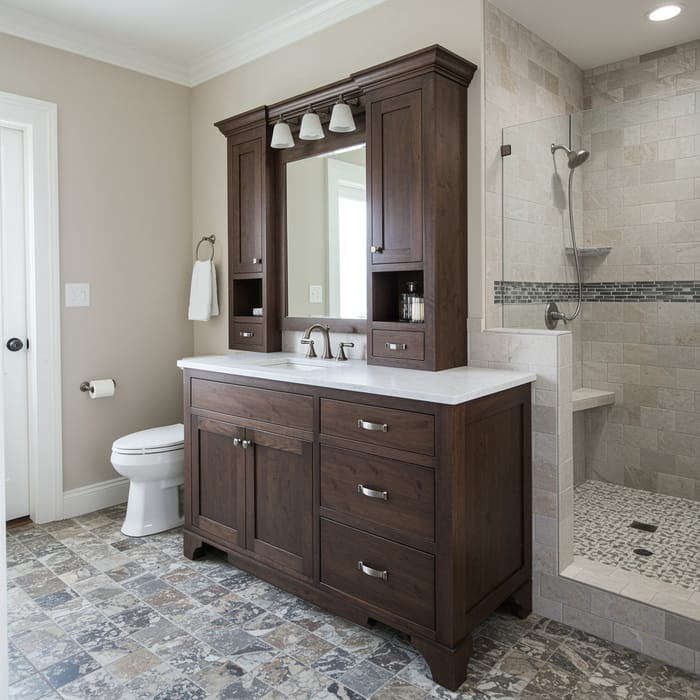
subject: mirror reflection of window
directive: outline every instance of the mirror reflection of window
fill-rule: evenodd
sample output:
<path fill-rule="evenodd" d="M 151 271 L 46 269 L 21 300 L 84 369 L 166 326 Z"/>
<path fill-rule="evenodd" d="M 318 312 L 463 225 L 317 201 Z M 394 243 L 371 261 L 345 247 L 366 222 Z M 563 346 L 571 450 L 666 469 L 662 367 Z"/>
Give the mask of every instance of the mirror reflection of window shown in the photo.
<path fill-rule="evenodd" d="M 334 152 L 290 162 L 286 164 L 287 216 L 287 315 L 293 317 L 322 317 L 353 319 L 365 319 L 367 315 L 366 290 L 367 213 L 366 196 L 365 145 L 361 144 Z"/>
<path fill-rule="evenodd" d="M 329 269 L 329 313 L 331 317 L 346 318 L 366 318 L 366 195 L 365 168 L 360 165 L 330 157 L 327 162 L 328 195 Z"/>

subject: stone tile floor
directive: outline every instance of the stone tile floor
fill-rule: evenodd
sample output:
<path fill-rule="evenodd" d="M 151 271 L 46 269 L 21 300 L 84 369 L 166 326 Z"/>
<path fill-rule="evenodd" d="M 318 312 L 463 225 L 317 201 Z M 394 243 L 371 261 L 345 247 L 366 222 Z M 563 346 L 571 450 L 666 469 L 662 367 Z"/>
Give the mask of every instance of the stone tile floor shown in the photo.
<path fill-rule="evenodd" d="M 700 502 L 650 492 L 598 481 L 586 481 L 574 489 L 574 555 L 632 572 L 695 592 L 700 591 Z M 645 532 L 628 526 L 635 520 L 659 526 L 655 533 Z M 633 552 L 636 547 L 652 552 L 651 556 L 642 556 Z"/>
<path fill-rule="evenodd" d="M 659 698 L 700 700 L 700 678 L 535 615 L 524 621 L 497 612 L 478 628 L 468 679 L 457 694 L 433 684 L 425 664 L 402 635 L 380 625 L 369 631 L 327 613 L 227 564 L 215 551 L 193 563 L 182 556 L 179 530 L 136 540 L 119 533 L 124 507 L 116 507 L 43 526 L 29 525 L 9 531 L 7 538 L 10 678 L 9 698 L 185 699 L 232 698 L 279 700 L 286 698 L 408 700 L 423 698 Z"/>

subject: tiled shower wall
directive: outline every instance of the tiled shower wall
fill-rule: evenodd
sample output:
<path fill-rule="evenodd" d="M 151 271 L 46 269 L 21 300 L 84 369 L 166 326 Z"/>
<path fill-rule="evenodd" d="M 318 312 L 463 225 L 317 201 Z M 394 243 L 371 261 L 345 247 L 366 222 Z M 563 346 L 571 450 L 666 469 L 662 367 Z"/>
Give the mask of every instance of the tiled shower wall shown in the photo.
<path fill-rule="evenodd" d="M 502 326 L 502 306 L 493 302 L 494 281 L 502 279 L 502 246 L 503 242 L 501 137 L 504 127 L 581 110 L 583 103 L 583 72 L 558 51 L 489 3 L 485 2 L 485 102 L 486 276 L 486 327 Z M 548 247 L 552 264 L 560 267 L 561 229 L 553 230 L 561 221 L 561 212 L 548 212 L 544 204 L 551 202 L 551 187 L 547 190 L 552 164 L 548 136 L 540 134 L 541 144 L 523 142 L 518 165 L 518 192 L 507 202 L 511 241 L 516 241 L 522 250 L 532 251 L 535 243 L 542 248 L 542 235 L 551 235 L 554 240 Z M 549 165 L 547 178 L 535 177 L 535 171 Z M 528 252 L 530 263 L 534 265 L 538 259 Z M 562 138 L 568 135 L 562 126 Z M 523 305 L 521 311 L 532 311 Z"/>
<path fill-rule="evenodd" d="M 586 282 L 615 282 L 618 294 L 634 293 L 628 282 L 667 282 L 656 293 L 678 293 L 685 301 L 641 301 L 585 304 L 579 344 L 583 386 L 614 390 L 618 396 L 615 407 L 586 412 L 585 476 L 661 493 L 700 500 L 700 311 L 697 304 L 700 275 L 700 41 L 588 71 L 584 75 L 585 102 L 594 108 L 583 117 L 584 144 L 592 153 L 584 169 L 584 228 L 586 244 L 612 246 L 608 255 L 586 261 Z M 642 95 L 657 97 L 627 102 Z"/>

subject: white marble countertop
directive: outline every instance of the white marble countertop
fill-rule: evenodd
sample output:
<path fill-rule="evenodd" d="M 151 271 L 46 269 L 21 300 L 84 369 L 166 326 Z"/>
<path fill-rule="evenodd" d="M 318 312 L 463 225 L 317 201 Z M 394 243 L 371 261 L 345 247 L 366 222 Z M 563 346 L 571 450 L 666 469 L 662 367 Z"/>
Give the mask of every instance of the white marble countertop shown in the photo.
<path fill-rule="evenodd" d="M 228 355 L 192 357 L 179 360 L 177 366 L 183 369 L 203 370 L 247 377 L 290 382 L 305 385 L 375 394 L 454 405 L 485 396 L 535 381 L 537 375 L 527 372 L 490 369 L 465 366 L 436 372 L 392 368 L 369 365 L 363 360 L 349 360 L 345 362 L 317 359 L 308 360 L 297 354 L 284 352 L 272 353 L 261 353 L 241 351 L 233 351 Z"/>

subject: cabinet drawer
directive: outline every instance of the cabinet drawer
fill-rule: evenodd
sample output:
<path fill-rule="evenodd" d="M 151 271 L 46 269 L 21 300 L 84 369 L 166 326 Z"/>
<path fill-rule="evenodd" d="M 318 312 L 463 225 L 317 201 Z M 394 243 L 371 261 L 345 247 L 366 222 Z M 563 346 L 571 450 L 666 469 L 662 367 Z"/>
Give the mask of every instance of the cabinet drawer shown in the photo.
<path fill-rule="evenodd" d="M 384 446 L 432 456 L 434 452 L 434 415 L 372 406 L 371 405 L 326 399 L 321 399 L 320 421 L 321 433 L 352 439 L 367 444 Z"/>
<path fill-rule="evenodd" d="M 393 613 L 430 629 L 434 628 L 434 557 L 425 553 L 355 529 L 322 519 L 321 524 L 321 582 L 327 586 Z"/>
<path fill-rule="evenodd" d="M 425 360 L 425 332 L 405 331 L 384 331 L 374 330 L 372 334 L 372 356 L 396 359 Z"/>
<path fill-rule="evenodd" d="M 396 530 L 433 541 L 434 536 L 434 471 L 397 461 L 329 447 L 321 446 L 321 506 L 338 512 L 360 517 L 370 523 Z"/>
<path fill-rule="evenodd" d="M 264 340 L 263 335 L 264 330 L 262 324 L 257 323 L 239 322 L 233 322 L 231 325 L 231 344 L 239 348 L 243 347 L 248 348 L 252 348 L 263 345 Z"/>
<path fill-rule="evenodd" d="M 190 400 L 192 408 L 208 410 L 230 415 L 279 425 L 307 430 L 313 430 L 313 399 L 308 396 L 201 379 L 193 378 L 191 382 Z"/>

